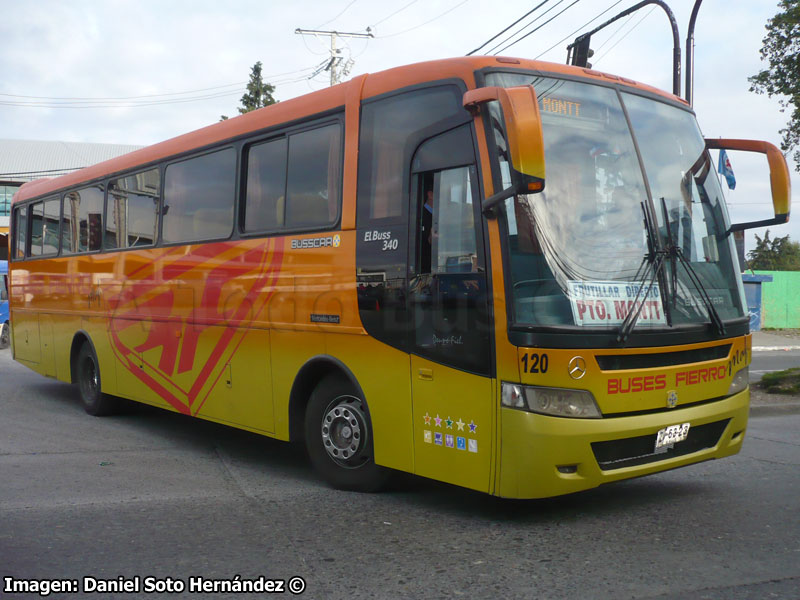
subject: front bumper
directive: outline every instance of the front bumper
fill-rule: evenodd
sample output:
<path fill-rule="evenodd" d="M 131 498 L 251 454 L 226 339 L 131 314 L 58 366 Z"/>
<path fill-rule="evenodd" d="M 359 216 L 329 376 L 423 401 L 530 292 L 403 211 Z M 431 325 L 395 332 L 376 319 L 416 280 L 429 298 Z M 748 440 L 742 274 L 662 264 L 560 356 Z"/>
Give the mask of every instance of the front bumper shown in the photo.
<path fill-rule="evenodd" d="M 581 491 L 614 481 L 642 476 L 707 460 L 736 454 L 741 449 L 749 413 L 749 388 L 725 399 L 689 407 L 641 415 L 599 419 L 579 419 L 552 417 L 501 407 L 499 471 L 495 494 L 502 497 L 519 498 L 540 498 Z M 677 443 L 670 451 L 658 454 L 653 451 L 656 432 L 665 427 L 686 422 L 691 424 L 689 440 Z"/>

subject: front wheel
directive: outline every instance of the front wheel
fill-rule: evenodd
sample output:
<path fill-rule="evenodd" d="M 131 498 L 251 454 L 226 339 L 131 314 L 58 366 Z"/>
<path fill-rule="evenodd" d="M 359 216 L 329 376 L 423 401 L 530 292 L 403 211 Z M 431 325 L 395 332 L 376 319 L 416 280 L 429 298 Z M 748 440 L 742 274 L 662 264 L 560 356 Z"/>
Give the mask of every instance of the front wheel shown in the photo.
<path fill-rule="evenodd" d="M 378 491 L 388 479 L 389 471 L 374 463 L 372 431 L 364 400 L 352 389 L 352 385 L 339 376 L 327 376 L 319 383 L 313 392 L 306 411 L 305 426 L 306 445 L 311 462 L 324 479 L 334 487 L 339 489 L 366 492 Z"/>
<path fill-rule="evenodd" d="M 102 392 L 99 364 L 94 351 L 90 344 L 86 342 L 82 346 L 77 358 L 76 371 L 76 377 L 83 407 L 88 414 L 95 416 L 103 416 L 113 414 L 117 407 L 117 399 Z"/>

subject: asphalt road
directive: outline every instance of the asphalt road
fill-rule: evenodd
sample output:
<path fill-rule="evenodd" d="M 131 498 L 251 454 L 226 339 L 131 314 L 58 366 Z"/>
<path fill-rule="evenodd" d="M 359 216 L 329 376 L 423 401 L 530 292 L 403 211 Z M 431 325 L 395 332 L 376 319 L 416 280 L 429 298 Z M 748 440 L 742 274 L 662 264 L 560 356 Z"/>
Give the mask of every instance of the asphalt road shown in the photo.
<path fill-rule="evenodd" d="M 540 501 L 506 501 L 405 475 L 383 494 L 364 495 L 332 491 L 316 478 L 300 448 L 147 407 L 134 407 L 117 417 L 93 418 L 84 414 L 71 386 L 45 379 L 11 361 L 7 350 L 0 353 L 0 585 L 8 586 L 8 578 L 64 578 L 82 588 L 84 577 L 112 579 L 156 577 L 160 585 L 185 585 L 180 597 L 228 598 L 237 594 L 189 593 L 190 577 L 212 580 L 304 577 L 306 598 L 676 598 L 800 598 L 800 413 L 753 417 L 741 455 L 570 496 Z M 140 592 L 132 594 L 96 594 L 90 597 L 158 597 Z M 58 598 L 88 597 L 84 592 L 51 595 Z M 0 598 L 35 597 L 1 592 Z"/>
<path fill-rule="evenodd" d="M 770 372 L 783 370 L 794 367 L 800 367 L 800 350 L 782 351 L 784 350 L 755 351 L 753 353 L 749 371 L 751 384 L 759 381 L 764 374 Z"/>

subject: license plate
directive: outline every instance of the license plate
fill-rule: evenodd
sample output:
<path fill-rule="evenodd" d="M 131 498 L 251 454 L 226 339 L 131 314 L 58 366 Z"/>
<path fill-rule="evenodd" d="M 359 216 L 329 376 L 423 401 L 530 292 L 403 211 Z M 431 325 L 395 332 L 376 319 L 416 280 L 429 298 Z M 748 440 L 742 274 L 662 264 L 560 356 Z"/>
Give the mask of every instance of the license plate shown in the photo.
<path fill-rule="evenodd" d="M 669 426 L 659 431 L 658 430 L 655 448 L 657 450 L 685 440 L 687 438 L 690 427 L 690 422 L 681 424 Z"/>

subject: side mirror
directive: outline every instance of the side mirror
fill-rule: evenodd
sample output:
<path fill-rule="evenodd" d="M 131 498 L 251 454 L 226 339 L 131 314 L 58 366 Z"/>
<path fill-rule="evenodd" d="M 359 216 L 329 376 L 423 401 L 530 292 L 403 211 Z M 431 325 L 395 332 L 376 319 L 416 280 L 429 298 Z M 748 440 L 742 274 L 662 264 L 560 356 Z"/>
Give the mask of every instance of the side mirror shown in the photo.
<path fill-rule="evenodd" d="M 474 112 L 478 110 L 480 105 L 490 101 L 498 101 L 502 109 L 511 163 L 512 186 L 486 199 L 483 204 L 483 210 L 485 214 L 499 203 L 517 194 L 537 193 L 543 191 L 545 182 L 545 160 L 540 111 L 537 96 L 532 85 L 511 88 L 493 87 L 485 87 L 467 91 L 462 98 L 464 107 Z"/>
<path fill-rule="evenodd" d="M 706 139 L 706 148 L 745 151 L 765 154 L 769 165 L 772 200 L 775 216 L 771 219 L 734 224 L 730 228 L 730 232 L 777 224 L 782 224 L 788 222 L 790 213 L 791 187 L 788 167 L 785 158 L 777 147 L 770 143 L 762 141 L 735 139 Z"/>

